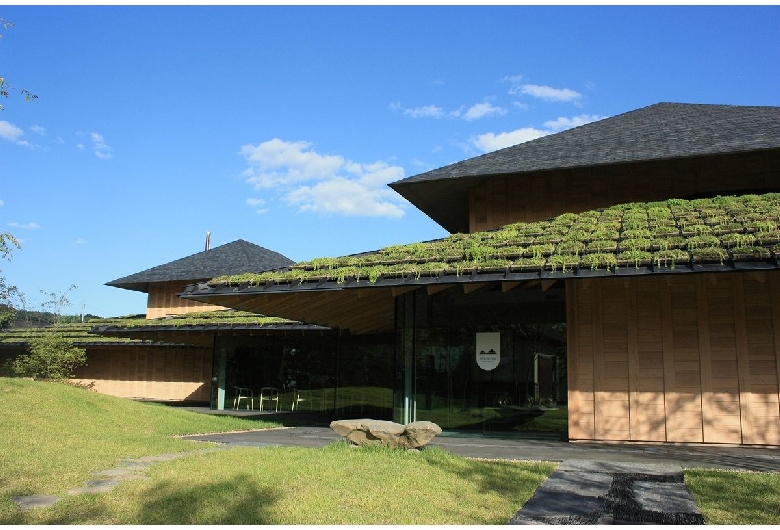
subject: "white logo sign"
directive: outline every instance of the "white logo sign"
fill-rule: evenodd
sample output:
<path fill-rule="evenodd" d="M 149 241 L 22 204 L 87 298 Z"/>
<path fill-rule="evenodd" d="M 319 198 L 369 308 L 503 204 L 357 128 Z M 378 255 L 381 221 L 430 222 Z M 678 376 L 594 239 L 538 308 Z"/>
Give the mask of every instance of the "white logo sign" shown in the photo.
<path fill-rule="evenodd" d="M 495 369 L 498 365 L 500 361 L 500 332 L 483 332 L 476 334 L 476 358 L 478 366 L 482 369 L 487 371 Z"/>

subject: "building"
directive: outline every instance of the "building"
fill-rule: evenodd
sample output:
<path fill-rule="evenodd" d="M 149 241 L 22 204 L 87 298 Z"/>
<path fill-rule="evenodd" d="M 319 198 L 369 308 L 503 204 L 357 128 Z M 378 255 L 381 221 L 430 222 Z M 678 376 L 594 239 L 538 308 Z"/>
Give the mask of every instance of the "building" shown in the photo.
<path fill-rule="evenodd" d="M 777 260 L 780 236 L 780 108 L 661 103 L 491 153 L 393 183 L 392 187 L 453 234 L 448 238 L 339 258 L 319 259 L 255 276 L 224 277 L 186 287 L 181 298 L 327 326 L 349 343 L 367 337 L 392 337 L 392 341 L 366 342 L 364 354 L 377 360 L 392 355 L 392 418 L 396 421 L 433 420 L 449 430 L 471 427 L 514 429 L 536 413 L 541 398 L 552 405 L 556 396 L 542 397 L 540 373 L 567 385 L 568 437 L 573 440 L 734 443 L 780 445 L 780 278 Z M 565 356 L 551 346 L 549 337 L 566 330 Z M 338 375 L 330 387 L 336 396 L 353 386 Z M 375 372 L 364 377 L 362 389 L 380 387 Z M 336 355 L 339 371 L 353 359 Z M 556 359 L 555 368 L 543 369 L 544 359 Z"/>
<path fill-rule="evenodd" d="M 145 344 L 144 348 L 89 348 L 89 365 L 78 370 L 76 380 L 101 392 L 128 398 L 209 405 L 218 410 L 234 408 L 259 409 L 264 389 L 274 398 L 270 404 L 274 410 L 301 410 L 329 417 L 335 414 L 361 415 L 367 411 L 380 415 L 390 413 L 379 411 L 385 401 L 377 402 L 376 395 L 390 396 L 390 383 L 366 393 L 359 388 L 364 373 L 391 374 L 386 348 L 392 348 L 392 336 L 362 336 L 353 341 L 326 327 L 287 319 L 234 311 L 218 305 L 183 299 L 176 296 L 186 284 L 219 276 L 232 276 L 278 270 L 294 263 L 285 256 L 248 242 L 239 240 L 111 281 L 107 285 L 148 293 L 146 318 L 102 322 L 93 326 L 92 333 L 105 339 L 132 339 L 133 343 Z M 355 381 L 351 396 L 342 391 L 338 398 L 332 389 L 337 376 L 342 380 Z M 360 353 L 367 343 L 383 365 L 374 365 L 375 360 Z M 337 375 L 337 352 L 350 360 Z"/>

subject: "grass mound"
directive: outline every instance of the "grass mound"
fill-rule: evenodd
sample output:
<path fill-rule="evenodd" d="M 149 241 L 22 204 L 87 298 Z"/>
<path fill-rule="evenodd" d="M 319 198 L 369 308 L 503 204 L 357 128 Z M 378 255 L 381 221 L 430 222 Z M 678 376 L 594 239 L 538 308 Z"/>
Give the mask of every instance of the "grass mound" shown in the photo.
<path fill-rule="evenodd" d="M 242 447 L 210 453 L 195 453 L 209 445 L 178 439 L 174 435 L 251 429 L 275 425 L 243 419 L 203 415 L 159 405 L 140 403 L 98 394 L 62 384 L 0 378 L 0 398 L 4 406 L 0 412 L 0 504 L 0 524 L 505 524 L 556 466 L 551 463 L 485 462 L 458 457 L 432 447 L 418 452 L 371 447 L 356 448 L 341 441 L 320 449 L 293 447 Z M 85 485 L 95 471 L 113 468 L 120 460 L 176 452 L 194 453 L 177 460 L 155 464 L 147 473 L 147 479 L 124 482 L 109 493 L 66 495 L 67 490 Z M 21 513 L 10 497 L 34 494 L 58 495 L 62 499 L 52 507 Z"/>

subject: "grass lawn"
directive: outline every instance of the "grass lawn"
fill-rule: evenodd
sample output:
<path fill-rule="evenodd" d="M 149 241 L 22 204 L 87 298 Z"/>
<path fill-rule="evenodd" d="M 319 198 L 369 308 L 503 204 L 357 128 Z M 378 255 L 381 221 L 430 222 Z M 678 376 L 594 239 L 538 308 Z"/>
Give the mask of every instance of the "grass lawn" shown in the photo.
<path fill-rule="evenodd" d="M 685 482 L 701 510 L 707 524 L 734 525 L 780 525 L 780 473 L 765 473 L 730 471 L 689 470 L 685 472 Z"/>
<path fill-rule="evenodd" d="M 552 463 L 496 462 L 466 459 L 432 448 L 417 452 L 353 447 L 342 441 L 320 449 L 285 447 L 240 447 L 212 452 L 197 452 L 212 445 L 179 439 L 173 435 L 275 427 L 279 425 L 264 421 L 204 415 L 158 405 L 138 403 L 59 384 L 0 377 L 0 524 L 505 524 L 556 466 Z M 780 520 L 780 473 L 751 473 L 687 469 L 685 479 L 708 524 L 778 524 Z M 93 472 L 114 468 L 122 459 L 186 452 L 186 457 L 156 464 L 146 473 L 147 479 L 123 482 L 110 493 L 67 495 L 66 490 L 84 486 Z M 52 507 L 21 513 L 10 497 L 33 494 L 59 495 L 63 499 Z"/>
<path fill-rule="evenodd" d="M 173 435 L 273 427 L 273 423 L 201 414 L 106 396 L 59 384 L 0 378 L 0 425 L 0 524 L 505 524 L 556 466 L 551 463 L 488 462 L 455 457 L 435 448 L 417 452 L 352 447 L 343 441 L 321 449 L 269 447 L 261 448 L 241 447 L 209 453 L 198 453 L 173 461 L 155 464 L 147 473 L 148 479 L 123 482 L 110 493 L 67 495 L 66 490 L 83 486 L 93 472 L 113 468 L 121 459 L 205 449 L 207 444 L 177 439 Z M 33 494 L 60 495 L 63 499 L 51 508 L 20 512 L 10 497 Z"/>

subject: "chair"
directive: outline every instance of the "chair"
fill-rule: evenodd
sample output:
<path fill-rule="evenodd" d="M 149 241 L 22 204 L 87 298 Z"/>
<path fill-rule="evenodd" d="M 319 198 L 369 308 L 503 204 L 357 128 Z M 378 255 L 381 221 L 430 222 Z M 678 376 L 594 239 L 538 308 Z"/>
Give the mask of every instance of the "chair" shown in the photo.
<path fill-rule="evenodd" d="M 259 410 L 263 412 L 263 405 L 264 401 L 275 402 L 275 411 L 278 412 L 279 406 L 279 394 L 277 389 L 273 387 L 263 387 L 260 392 L 259 399 Z"/>
<path fill-rule="evenodd" d="M 246 406 L 247 410 L 254 409 L 254 398 L 253 391 L 249 388 L 235 386 L 235 393 L 233 407 L 236 411 L 239 407 L 242 399 L 246 401 Z"/>
<path fill-rule="evenodd" d="M 292 390 L 292 404 L 291 411 L 295 412 L 296 406 L 300 409 L 300 403 L 304 401 L 309 401 L 308 395 L 304 391 L 300 391 L 294 388 Z"/>
<path fill-rule="evenodd" d="M 321 390 L 321 403 L 320 401 L 321 408 L 321 412 L 327 413 L 332 409 L 330 408 L 335 408 L 335 402 L 334 404 L 335 394 L 334 389 L 330 388 Z"/>

